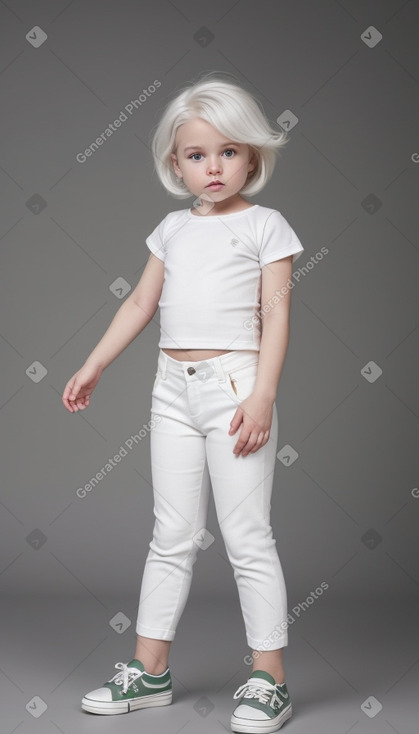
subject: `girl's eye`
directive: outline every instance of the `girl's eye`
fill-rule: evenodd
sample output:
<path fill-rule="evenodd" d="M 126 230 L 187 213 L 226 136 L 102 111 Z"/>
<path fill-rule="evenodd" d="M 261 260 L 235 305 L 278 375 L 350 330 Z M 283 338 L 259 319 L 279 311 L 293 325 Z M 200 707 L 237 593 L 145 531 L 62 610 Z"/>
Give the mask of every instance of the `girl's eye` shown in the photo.
<path fill-rule="evenodd" d="M 225 149 L 227 150 L 223 152 L 229 152 L 233 154 L 232 156 L 230 155 L 226 157 L 230 158 L 234 157 L 236 151 L 233 149 Z M 189 156 L 189 160 L 190 159 L 196 160 L 195 156 L 202 156 L 202 154 L 200 153 L 194 153 Z"/>

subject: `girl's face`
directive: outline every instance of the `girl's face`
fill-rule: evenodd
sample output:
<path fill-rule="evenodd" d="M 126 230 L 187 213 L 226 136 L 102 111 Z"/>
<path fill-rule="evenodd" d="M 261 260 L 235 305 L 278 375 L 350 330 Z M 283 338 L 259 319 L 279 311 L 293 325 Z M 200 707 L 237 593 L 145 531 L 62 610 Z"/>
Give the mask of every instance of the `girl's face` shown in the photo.
<path fill-rule="evenodd" d="M 188 190 L 198 198 L 205 192 L 205 200 L 214 202 L 215 208 L 221 202 L 232 204 L 241 199 L 238 193 L 245 185 L 248 175 L 256 167 L 256 157 L 247 144 L 236 143 L 228 139 L 209 123 L 201 118 L 194 118 L 181 125 L 178 129 L 176 135 L 176 153 L 170 154 L 176 175 L 183 180 Z M 217 188 L 209 187 L 209 183 L 216 180 L 223 184 Z"/>

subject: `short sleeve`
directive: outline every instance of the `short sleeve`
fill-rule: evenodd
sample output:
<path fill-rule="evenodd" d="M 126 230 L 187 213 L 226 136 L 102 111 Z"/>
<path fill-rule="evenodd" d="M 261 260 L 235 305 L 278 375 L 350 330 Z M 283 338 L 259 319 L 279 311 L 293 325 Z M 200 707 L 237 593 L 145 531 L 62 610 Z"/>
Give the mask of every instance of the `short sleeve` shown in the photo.
<path fill-rule="evenodd" d="M 298 259 L 304 250 L 300 241 L 295 232 L 283 215 L 275 209 L 268 217 L 265 223 L 263 231 L 262 242 L 259 252 L 259 261 L 261 267 L 276 260 L 278 260 L 293 254 L 293 263 Z"/>
<path fill-rule="evenodd" d="M 164 228 L 167 217 L 167 215 L 156 227 L 152 232 L 146 239 L 146 243 L 148 247 L 155 256 L 164 261 L 166 256 L 165 240 L 164 235 Z"/>

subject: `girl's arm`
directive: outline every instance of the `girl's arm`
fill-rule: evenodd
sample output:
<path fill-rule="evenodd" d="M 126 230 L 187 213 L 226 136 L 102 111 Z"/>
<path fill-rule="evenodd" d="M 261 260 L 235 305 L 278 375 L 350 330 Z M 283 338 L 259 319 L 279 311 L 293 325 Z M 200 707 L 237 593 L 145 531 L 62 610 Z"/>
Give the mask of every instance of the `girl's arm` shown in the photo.
<path fill-rule="evenodd" d="M 135 338 L 142 331 L 152 318 L 156 312 L 161 293 L 164 280 L 164 262 L 151 253 L 138 285 L 118 310 L 111 323 L 101 340 L 93 350 L 80 370 L 73 375 L 67 383 L 63 392 L 62 401 L 67 410 L 74 412 L 85 409 L 90 403 L 90 396 L 98 383 L 103 371 Z"/>
<path fill-rule="evenodd" d="M 138 336 L 153 317 L 157 309 L 164 281 L 164 262 L 151 253 L 138 285 L 119 308 L 103 337 L 86 360 L 85 364 L 90 365 L 104 369 Z"/>
<path fill-rule="evenodd" d="M 285 286 L 292 273 L 292 255 L 262 266 L 261 310 L 262 314 L 262 329 L 257 376 L 253 393 L 266 401 L 274 403 L 277 395 L 278 385 L 284 364 L 289 341 L 290 329 L 290 316 L 291 290 Z M 279 299 L 279 303 L 273 303 Z"/>

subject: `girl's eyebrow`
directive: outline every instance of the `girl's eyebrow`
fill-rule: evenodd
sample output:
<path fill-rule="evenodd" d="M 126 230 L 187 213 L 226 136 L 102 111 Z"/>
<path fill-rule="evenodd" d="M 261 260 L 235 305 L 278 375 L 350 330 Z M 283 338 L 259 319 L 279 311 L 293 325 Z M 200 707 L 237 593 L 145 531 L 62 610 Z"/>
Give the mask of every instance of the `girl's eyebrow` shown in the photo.
<path fill-rule="evenodd" d="M 194 145 L 193 146 L 189 146 L 185 148 L 184 148 L 183 152 L 185 153 L 190 150 L 200 149 L 204 146 Z M 223 148 L 227 146 L 238 146 L 241 144 L 232 142 L 226 142 L 228 143 L 221 144 L 219 148 Z"/>

